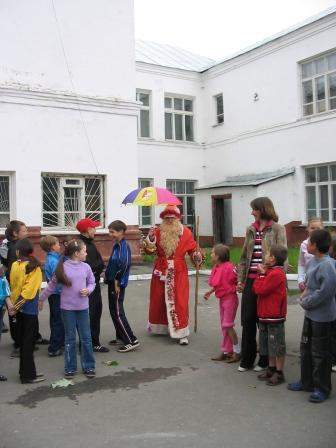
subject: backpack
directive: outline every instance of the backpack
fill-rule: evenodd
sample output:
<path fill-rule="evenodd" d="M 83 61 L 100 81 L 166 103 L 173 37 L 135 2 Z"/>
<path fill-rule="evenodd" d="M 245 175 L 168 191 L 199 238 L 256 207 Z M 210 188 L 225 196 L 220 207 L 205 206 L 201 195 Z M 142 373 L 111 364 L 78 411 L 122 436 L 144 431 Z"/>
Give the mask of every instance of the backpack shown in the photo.
<path fill-rule="evenodd" d="M 7 298 L 10 297 L 10 288 L 7 280 L 4 275 L 3 277 L 0 277 L 0 311 L 4 305 Z"/>

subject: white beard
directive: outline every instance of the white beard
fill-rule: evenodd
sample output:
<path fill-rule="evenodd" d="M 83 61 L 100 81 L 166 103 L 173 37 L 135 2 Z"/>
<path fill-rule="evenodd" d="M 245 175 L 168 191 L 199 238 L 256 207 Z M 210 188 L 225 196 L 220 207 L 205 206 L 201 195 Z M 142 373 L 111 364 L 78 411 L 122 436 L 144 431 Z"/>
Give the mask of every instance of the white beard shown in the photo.
<path fill-rule="evenodd" d="M 167 258 L 171 257 L 175 252 L 179 243 L 180 237 L 183 232 L 183 226 L 177 218 L 173 223 L 167 223 L 163 221 L 160 227 L 160 244 Z"/>

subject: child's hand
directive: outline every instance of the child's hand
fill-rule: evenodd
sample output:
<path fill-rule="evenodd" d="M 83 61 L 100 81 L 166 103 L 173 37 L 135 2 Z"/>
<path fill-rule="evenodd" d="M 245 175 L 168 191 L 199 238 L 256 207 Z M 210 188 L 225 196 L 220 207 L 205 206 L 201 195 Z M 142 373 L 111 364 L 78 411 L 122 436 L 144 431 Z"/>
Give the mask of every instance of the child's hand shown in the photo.
<path fill-rule="evenodd" d="M 115 292 L 118 297 L 120 294 L 120 286 L 117 280 L 115 282 Z"/>
<path fill-rule="evenodd" d="M 6 300 L 7 310 L 8 308 L 8 313 L 11 317 L 12 316 L 16 314 L 16 310 L 13 304 L 9 298 Z"/>
<path fill-rule="evenodd" d="M 155 228 L 153 227 L 151 227 L 148 233 L 149 240 L 152 242 L 154 241 L 155 237 Z"/>
<path fill-rule="evenodd" d="M 207 300 L 209 299 L 211 295 L 211 291 L 209 291 L 204 294 L 204 299 Z"/>
<path fill-rule="evenodd" d="M 242 293 L 244 288 L 244 284 L 242 282 L 238 282 L 237 287 L 237 291 L 238 293 Z"/>
<path fill-rule="evenodd" d="M 82 296 L 84 297 L 89 295 L 89 290 L 86 288 L 84 288 L 80 290 L 80 292 L 81 296 Z"/>
<path fill-rule="evenodd" d="M 305 289 L 305 283 L 304 282 L 300 282 L 298 286 L 299 286 L 300 291 L 303 292 Z"/>
<path fill-rule="evenodd" d="M 43 301 L 39 301 L 38 304 L 38 308 L 40 312 L 43 310 L 43 305 L 44 305 Z"/>

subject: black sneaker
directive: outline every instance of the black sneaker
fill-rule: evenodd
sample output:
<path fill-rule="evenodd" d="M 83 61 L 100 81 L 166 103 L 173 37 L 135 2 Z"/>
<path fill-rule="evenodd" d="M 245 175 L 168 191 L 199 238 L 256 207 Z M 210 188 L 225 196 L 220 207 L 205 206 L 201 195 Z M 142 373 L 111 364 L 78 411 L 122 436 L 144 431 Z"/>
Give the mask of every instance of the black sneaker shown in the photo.
<path fill-rule="evenodd" d="M 38 338 L 35 342 L 35 344 L 42 345 L 49 345 L 50 343 L 51 342 L 47 339 L 45 339 L 41 337 L 42 338 Z"/>
<path fill-rule="evenodd" d="M 10 356 L 11 359 L 15 358 L 19 358 L 20 356 L 20 349 L 18 348 L 14 348 L 11 353 Z"/>
<path fill-rule="evenodd" d="M 0 375 L 0 381 L 2 382 L 7 381 L 7 377 L 3 375 Z"/>
<path fill-rule="evenodd" d="M 62 355 L 63 353 L 61 349 L 58 350 L 54 352 L 49 352 L 48 350 L 48 356 L 51 357 L 57 357 Z"/>
<path fill-rule="evenodd" d="M 138 340 L 135 340 L 133 343 L 127 344 L 120 347 L 117 351 L 121 353 L 125 353 L 136 349 L 136 348 L 140 346 L 140 344 Z"/>
<path fill-rule="evenodd" d="M 94 378 L 96 375 L 95 370 L 91 369 L 87 369 L 89 370 L 84 370 L 83 372 L 86 377 L 89 378 Z"/>
<path fill-rule="evenodd" d="M 64 374 L 64 378 L 69 379 L 73 378 L 75 376 L 76 372 L 75 371 L 71 371 L 69 372 L 65 372 Z"/>
<path fill-rule="evenodd" d="M 110 350 L 106 347 L 98 345 L 99 346 L 94 346 L 93 349 L 94 352 L 103 353 L 108 353 L 109 351 Z"/>

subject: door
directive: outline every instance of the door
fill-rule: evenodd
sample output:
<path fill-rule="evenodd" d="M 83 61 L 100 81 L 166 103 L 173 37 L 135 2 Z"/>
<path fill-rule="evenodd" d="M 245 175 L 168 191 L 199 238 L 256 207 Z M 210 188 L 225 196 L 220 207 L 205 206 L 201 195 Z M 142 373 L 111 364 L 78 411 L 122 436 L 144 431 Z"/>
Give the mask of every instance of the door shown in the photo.
<path fill-rule="evenodd" d="M 212 196 L 213 210 L 213 217 L 214 239 L 215 243 L 222 243 L 228 245 L 232 245 L 232 200 L 231 195 L 224 195 L 222 196 Z"/>

